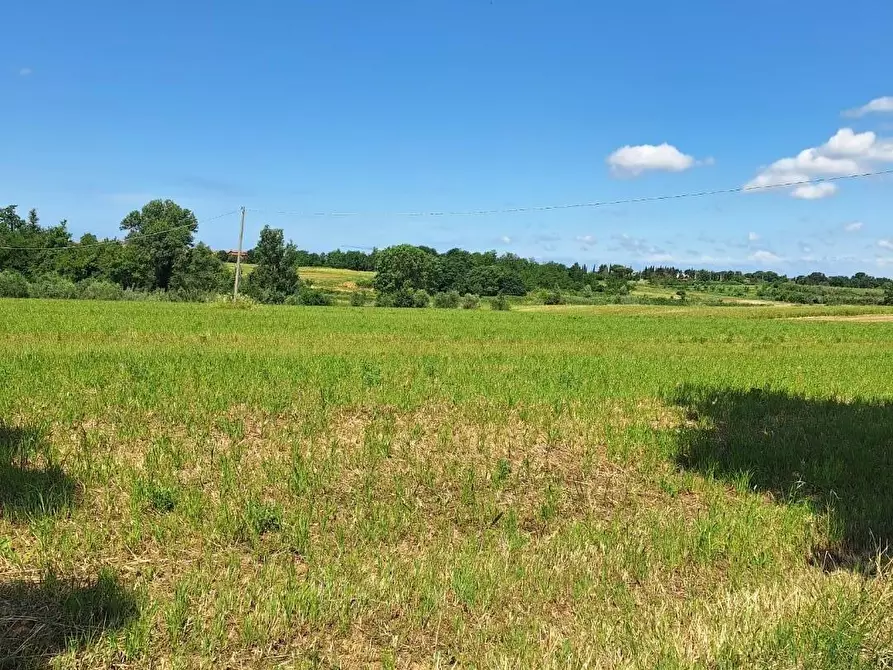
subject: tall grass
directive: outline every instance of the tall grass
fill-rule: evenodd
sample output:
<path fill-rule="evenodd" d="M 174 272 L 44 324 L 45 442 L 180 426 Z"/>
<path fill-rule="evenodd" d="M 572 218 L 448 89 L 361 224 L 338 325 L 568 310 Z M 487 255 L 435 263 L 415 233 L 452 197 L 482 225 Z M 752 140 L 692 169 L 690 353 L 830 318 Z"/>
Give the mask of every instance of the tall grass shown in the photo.
<path fill-rule="evenodd" d="M 2 300 L 0 306 L 0 607 L 0 665 L 78 667 L 636 667 L 878 667 L 893 660 L 892 576 L 883 548 L 890 537 L 893 343 L 887 323 L 821 322 L 786 318 L 817 310 L 624 307 L 524 311 L 272 308 L 221 310 L 209 305 Z M 70 608 L 71 593 L 88 593 L 88 620 Z"/>

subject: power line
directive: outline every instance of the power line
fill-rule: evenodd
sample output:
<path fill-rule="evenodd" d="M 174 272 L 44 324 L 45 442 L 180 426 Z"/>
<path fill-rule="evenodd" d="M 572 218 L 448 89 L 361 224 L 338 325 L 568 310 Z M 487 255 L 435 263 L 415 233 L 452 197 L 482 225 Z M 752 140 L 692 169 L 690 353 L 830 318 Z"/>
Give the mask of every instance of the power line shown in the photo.
<path fill-rule="evenodd" d="M 378 216 L 434 217 L 449 216 L 471 216 L 505 214 L 586 208 L 593 208 L 691 198 L 695 198 L 726 194 L 743 193 L 786 188 L 837 181 L 863 178 L 893 174 L 893 169 L 884 170 L 764 185 L 734 187 L 721 189 L 605 201 L 509 208 L 447 211 L 381 212 L 316 212 L 270 211 L 248 208 L 248 211 L 261 214 L 303 217 L 321 217 Z"/>
<path fill-rule="evenodd" d="M 123 240 L 113 239 L 95 243 L 87 244 L 79 244 L 79 243 L 56 247 L 30 247 L 0 246 L 0 250 L 37 251 L 59 251 L 71 249 L 79 249 L 99 247 L 108 244 L 114 244 L 152 237 L 166 234 L 178 230 L 191 227 L 194 224 L 184 224 L 164 230 L 155 232 L 129 236 Z M 204 220 L 205 223 L 226 217 L 237 213 L 241 210 L 234 210 Z"/>

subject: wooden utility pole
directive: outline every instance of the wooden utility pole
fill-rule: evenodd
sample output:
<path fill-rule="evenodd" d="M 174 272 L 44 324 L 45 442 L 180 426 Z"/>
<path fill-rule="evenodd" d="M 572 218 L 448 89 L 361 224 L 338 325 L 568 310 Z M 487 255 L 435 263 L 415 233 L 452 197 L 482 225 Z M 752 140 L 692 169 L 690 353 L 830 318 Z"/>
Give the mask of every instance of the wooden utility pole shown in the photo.
<path fill-rule="evenodd" d="M 243 205 L 241 208 L 241 220 L 239 238 L 237 256 L 234 282 L 233 301 L 237 301 L 238 297 L 241 269 L 242 250 L 246 211 L 246 209 Z"/>

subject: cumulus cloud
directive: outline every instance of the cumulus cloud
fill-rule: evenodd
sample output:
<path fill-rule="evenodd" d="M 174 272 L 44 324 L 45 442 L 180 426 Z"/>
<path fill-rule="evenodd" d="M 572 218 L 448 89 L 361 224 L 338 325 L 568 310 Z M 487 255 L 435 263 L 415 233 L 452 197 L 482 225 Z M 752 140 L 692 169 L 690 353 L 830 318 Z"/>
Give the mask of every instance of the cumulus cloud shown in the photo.
<path fill-rule="evenodd" d="M 893 96 L 883 96 L 872 100 L 866 104 L 857 108 L 847 110 L 842 114 L 849 117 L 861 117 L 873 113 L 893 113 Z"/>
<path fill-rule="evenodd" d="M 767 250 L 758 250 L 749 256 L 748 259 L 749 260 L 761 263 L 770 263 L 779 262 L 783 260 L 781 257 Z"/>
<path fill-rule="evenodd" d="M 893 240 L 889 239 L 882 239 L 877 242 L 877 246 L 881 248 L 889 250 L 893 250 Z"/>
<path fill-rule="evenodd" d="M 820 183 L 802 185 L 794 189 L 791 194 L 795 198 L 807 200 L 812 200 L 819 199 L 833 195 L 837 192 L 838 188 L 835 184 L 827 182 L 818 182 Z"/>
<path fill-rule="evenodd" d="M 500 238 L 500 241 L 504 244 L 510 244 L 513 240 L 508 236 L 505 235 Z"/>
<path fill-rule="evenodd" d="M 25 77 L 30 76 L 33 72 L 32 68 L 28 67 L 24 67 L 19 70 L 19 75 L 23 77 Z"/>
<path fill-rule="evenodd" d="M 626 145 L 616 150 L 606 159 L 613 173 L 620 175 L 637 176 L 648 170 L 678 172 L 689 169 L 698 163 L 694 157 L 679 151 L 676 147 L 665 142 L 659 145 L 651 145 L 647 144 L 634 146 Z"/>
<path fill-rule="evenodd" d="M 758 241 L 760 238 L 759 234 L 755 232 L 749 232 L 748 236 L 748 240 L 752 242 Z"/>
<path fill-rule="evenodd" d="M 802 199 L 819 199 L 833 195 L 838 190 L 837 185 L 820 180 L 873 171 L 879 163 L 893 162 L 893 139 L 880 138 L 873 132 L 856 133 L 850 128 L 842 128 L 825 143 L 817 147 L 805 149 L 795 156 L 778 160 L 762 170 L 759 174 L 744 186 L 744 190 L 791 186 L 790 195 Z"/>
<path fill-rule="evenodd" d="M 586 235 L 582 235 L 575 237 L 576 241 L 585 244 L 593 244 L 596 242 L 596 238 L 592 235 L 588 234 Z"/>
<path fill-rule="evenodd" d="M 863 222 L 858 221 L 854 221 L 849 223 L 844 226 L 844 230 L 847 232 L 857 232 L 861 230 L 864 226 Z"/>

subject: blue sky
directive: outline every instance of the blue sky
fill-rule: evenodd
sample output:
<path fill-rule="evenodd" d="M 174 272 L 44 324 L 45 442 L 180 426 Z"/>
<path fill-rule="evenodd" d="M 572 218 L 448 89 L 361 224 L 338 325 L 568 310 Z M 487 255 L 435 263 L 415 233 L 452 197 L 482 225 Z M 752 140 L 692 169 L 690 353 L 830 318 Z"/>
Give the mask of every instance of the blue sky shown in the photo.
<path fill-rule="evenodd" d="M 232 2 L 77 3 L 51 1 L 7 3 L 3 11 L 5 37 L 0 46 L 0 75 L 8 101 L 0 107 L 0 203 L 38 208 L 45 223 L 67 217 L 71 231 L 113 235 L 125 214 L 153 197 L 171 197 L 206 219 L 247 205 L 249 241 L 265 222 L 283 229 L 301 247 L 319 250 L 400 242 L 497 250 L 566 261 L 766 268 L 795 273 L 812 270 L 893 274 L 893 178 L 878 177 L 813 187 L 619 206 L 479 216 L 405 216 L 406 212 L 494 209 L 634 198 L 893 168 L 893 4 L 886 0 L 752 1 L 743 5 L 711 1 L 598 3 L 580 0 L 475 0 Z M 200 237 L 214 247 L 233 247 L 238 236 L 236 215 L 200 226 Z M 352 212 L 351 216 L 302 216 L 309 212 Z"/>

